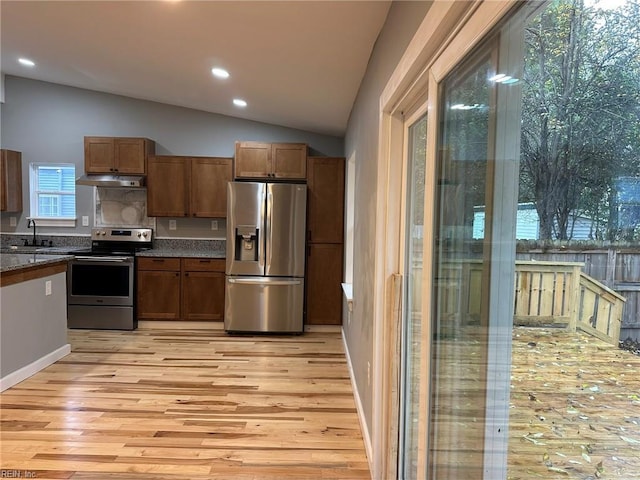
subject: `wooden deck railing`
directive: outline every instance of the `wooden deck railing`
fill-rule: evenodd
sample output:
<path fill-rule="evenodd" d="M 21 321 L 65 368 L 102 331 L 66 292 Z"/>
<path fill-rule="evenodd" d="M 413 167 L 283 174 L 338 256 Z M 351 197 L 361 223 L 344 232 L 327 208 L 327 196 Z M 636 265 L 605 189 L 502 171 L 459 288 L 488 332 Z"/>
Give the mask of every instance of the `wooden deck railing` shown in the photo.
<path fill-rule="evenodd" d="M 577 262 L 558 262 L 516 261 L 516 287 L 514 325 L 547 325 L 560 326 L 572 331 L 579 329 L 610 343 L 618 345 L 622 315 L 625 298 L 581 271 L 584 264 Z"/>
<path fill-rule="evenodd" d="M 582 330 L 614 345 L 618 344 L 623 310 L 625 298 L 611 289 L 582 272 L 583 263 L 575 262 L 530 261 L 516 261 L 514 320 L 514 325 L 523 326 L 548 326 L 564 328 L 571 331 Z M 451 263 L 442 268 L 440 277 L 437 282 L 440 286 L 439 311 L 442 316 L 460 324 L 472 324 L 480 321 L 480 308 L 482 276 L 482 263 L 478 261 Z"/>

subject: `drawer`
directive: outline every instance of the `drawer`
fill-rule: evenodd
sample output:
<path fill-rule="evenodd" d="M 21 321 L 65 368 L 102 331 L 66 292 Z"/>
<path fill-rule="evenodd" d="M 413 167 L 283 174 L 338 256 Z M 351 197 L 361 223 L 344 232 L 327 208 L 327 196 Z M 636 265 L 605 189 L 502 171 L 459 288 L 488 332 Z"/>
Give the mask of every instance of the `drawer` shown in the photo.
<path fill-rule="evenodd" d="M 206 271 L 225 272 L 226 261 L 223 259 L 199 258 L 183 258 L 183 269 L 186 271 Z"/>
<path fill-rule="evenodd" d="M 139 257 L 137 260 L 137 270 L 161 270 L 180 271 L 180 258 L 149 257 Z"/>

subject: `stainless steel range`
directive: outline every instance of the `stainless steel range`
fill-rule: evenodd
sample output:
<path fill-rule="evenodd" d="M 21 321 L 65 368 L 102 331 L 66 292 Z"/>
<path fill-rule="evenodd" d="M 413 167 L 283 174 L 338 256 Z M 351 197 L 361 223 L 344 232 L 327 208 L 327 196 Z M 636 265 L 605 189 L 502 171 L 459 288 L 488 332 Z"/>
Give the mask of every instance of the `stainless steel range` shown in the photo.
<path fill-rule="evenodd" d="M 135 252 L 152 248 L 153 244 L 153 231 L 147 228 L 93 228 L 92 233 L 92 249 L 82 252 L 75 252 L 75 258 L 70 262 L 67 277 L 68 303 L 68 328 L 133 330 L 137 328 L 135 297 Z"/>

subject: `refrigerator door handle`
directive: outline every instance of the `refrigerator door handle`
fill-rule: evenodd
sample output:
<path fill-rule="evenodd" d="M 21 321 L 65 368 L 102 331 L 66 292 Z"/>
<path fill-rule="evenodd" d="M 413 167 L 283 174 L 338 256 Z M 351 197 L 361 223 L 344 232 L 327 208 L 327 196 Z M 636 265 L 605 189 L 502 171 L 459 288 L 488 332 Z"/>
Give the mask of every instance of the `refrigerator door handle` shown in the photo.
<path fill-rule="evenodd" d="M 239 278 L 229 278 L 227 282 L 235 284 L 257 285 L 284 286 L 299 285 L 303 282 L 300 280 L 274 280 L 267 278 L 237 279 Z"/>
<path fill-rule="evenodd" d="M 266 193 L 266 229 L 266 238 L 264 256 L 264 269 L 265 273 L 270 271 L 272 261 L 273 241 L 273 232 L 272 228 L 273 214 L 273 196 L 271 191 L 267 184 Z"/>

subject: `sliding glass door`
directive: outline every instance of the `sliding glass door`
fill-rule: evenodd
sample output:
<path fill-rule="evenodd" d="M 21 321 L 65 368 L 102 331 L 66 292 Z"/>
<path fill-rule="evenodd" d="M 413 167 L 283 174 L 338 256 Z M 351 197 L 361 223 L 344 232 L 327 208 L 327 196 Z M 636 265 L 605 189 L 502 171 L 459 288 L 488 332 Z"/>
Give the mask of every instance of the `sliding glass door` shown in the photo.
<path fill-rule="evenodd" d="M 506 478 L 512 329 L 514 297 L 515 256 L 515 223 L 518 193 L 520 87 L 518 77 L 522 62 L 522 27 L 514 20 L 503 25 L 455 63 L 449 57 L 442 64 L 455 65 L 437 80 L 437 72 L 429 84 L 429 121 L 424 117 L 406 125 L 406 165 L 404 279 L 400 428 L 398 470 L 402 479 L 426 478 L 442 480 Z M 459 56 L 455 48 L 449 48 L 443 55 Z M 416 143 L 415 138 L 424 138 L 424 143 Z M 430 209 L 432 215 L 424 215 L 425 209 Z"/>
<path fill-rule="evenodd" d="M 430 376 L 431 396 L 429 439 L 429 463 L 430 479 L 482 478 L 484 443 L 484 421 L 486 404 L 487 328 L 489 323 L 488 294 L 492 263 L 489 246 L 491 234 L 487 220 L 491 205 L 493 142 L 495 127 L 495 93 L 489 80 L 496 72 L 495 58 L 489 45 L 450 74 L 441 86 L 442 109 L 441 114 L 439 156 L 437 163 L 436 220 L 435 228 L 432 331 L 431 350 L 432 359 Z"/>
<path fill-rule="evenodd" d="M 401 402 L 404 407 L 400 424 L 400 450 L 404 452 L 399 465 L 399 478 L 416 478 L 418 466 L 420 435 L 419 422 L 421 367 L 423 351 L 422 345 L 422 291 L 425 179 L 427 116 L 423 115 L 417 119 L 410 118 L 407 123 L 406 134 L 407 138 L 406 167 L 407 174 L 405 200 L 405 250 L 403 306 L 401 375 L 404 380 L 401 396 Z"/>

